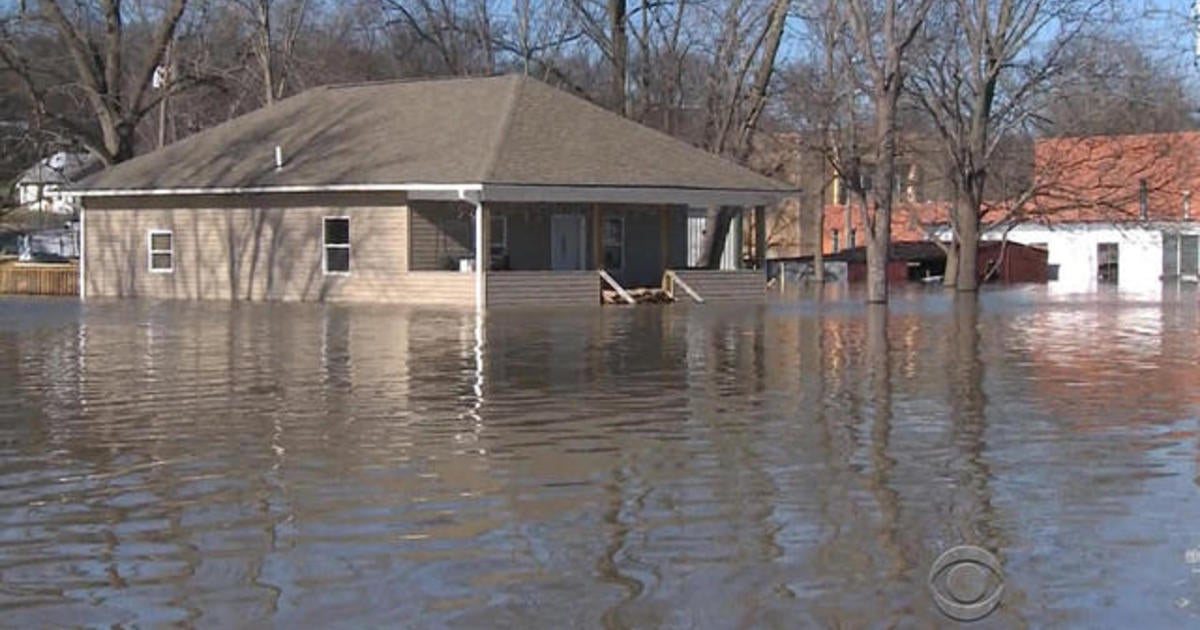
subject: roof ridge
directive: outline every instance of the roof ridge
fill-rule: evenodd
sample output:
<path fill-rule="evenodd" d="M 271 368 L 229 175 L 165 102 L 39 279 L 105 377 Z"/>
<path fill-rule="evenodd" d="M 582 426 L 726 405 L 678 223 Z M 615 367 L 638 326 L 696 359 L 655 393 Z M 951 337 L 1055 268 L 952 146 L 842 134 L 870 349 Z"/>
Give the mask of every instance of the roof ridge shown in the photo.
<path fill-rule="evenodd" d="M 490 149 L 490 153 L 483 165 L 479 181 L 484 182 L 490 181 L 501 154 L 515 115 L 517 98 L 528 81 L 527 76 L 515 75 L 505 75 L 511 80 L 512 85 L 503 105 L 502 115 L 500 120 L 495 143 Z"/>
<path fill-rule="evenodd" d="M 333 83 L 316 86 L 311 89 L 324 90 L 337 90 L 390 85 L 463 81 L 474 81 L 506 78 L 511 75 L 504 73 L 494 73 L 483 75 L 470 76 L 454 75 L 448 75 L 425 77 L 404 77 L 385 79 L 357 81 Z"/>

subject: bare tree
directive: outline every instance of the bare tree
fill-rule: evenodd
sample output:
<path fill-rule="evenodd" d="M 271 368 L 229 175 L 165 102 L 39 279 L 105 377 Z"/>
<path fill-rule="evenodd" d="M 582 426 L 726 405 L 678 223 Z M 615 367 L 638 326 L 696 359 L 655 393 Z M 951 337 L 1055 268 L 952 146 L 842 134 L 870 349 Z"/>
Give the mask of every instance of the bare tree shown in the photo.
<path fill-rule="evenodd" d="M 295 55 L 297 43 L 309 12 L 309 0 L 234 0 L 236 5 L 245 12 L 253 26 L 251 39 L 253 52 L 260 69 L 264 104 L 269 105 L 285 94 L 289 66 Z"/>
<path fill-rule="evenodd" d="M 956 264 L 955 278 L 947 277 L 960 291 L 976 291 L 979 281 L 977 259 L 989 175 L 997 148 L 1004 138 L 1032 120 L 1031 104 L 1061 70 L 1063 53 L 1087 25 L 1097 23 L 1103 4 L 1092 0 L 957 0 L 945 3 L 930 22 L 930 42 L 918 70 L 913 73 L 909 91 L 934 123 L 949 161 L 954 203 L 950 217 L 953 241 L 949 255 Z"/>
<path fill-rule="evenodd" d="M 862 178 L 850 179 L 851 187 L 859 197 L 863 224 L 867 231 L 867 302 L 884 303 L 888 298 L 887 266 L 891 236 L 891 216 L 895 187 L 897 117 L 903 85 L 907 70 L 906 57 L 933 4 L 933 0 L 844 0 L 841 5 L 845 21 L 850 26 L 855 47 L 854 57 L 864 69 L 862 92 L 870 100 L 873 129 L 868 146 L 875 170 L 869 197 Z M 838 171 L 855 173 L 856 168 L 846 168 L 844 161 Z"/>
<path fill-rule="evenodd" d="M 151 83 L 187 6 L 188 0 L 168 0 L 145 21 L 135 23 L 123 0 L 99 0 L 67 4 L 62 0 L 42 0 L 33 8 L 5 17 L 0 24 L 0 68 L 17 76 L 37 122 L 70 141 L 83 146 L 110 165 L 134 157 L 137 126 L 151 112 L 167 91 L 154 92 Z M 32 56 L 28 40 L 47 36 L 51 45 L 67 53 L 67 68 L 56 65 L 59 59 Z M 134 48 L 127 33 L 134 25 L 151 33 Z M 82 102 L 81 115 L 72 115 L 66 102 Z M 134 51 L 140 52 L 140 63 L 130 63 L 127 56 Z M 187 88 L 188 81 L 177 81 L 173 89 Z"/>
<path fill-rule="evenodd" d="M 752 29 L 748 43 L 742 40 L 744 16 L 739 13 L 741 2 L 731 2 L 725 13 L 725 19 L 707 92 L 706 144 L 713 153 L 731 155 L 735 160 L 745 164 L 754 148 L 753 140 L 766 107 L 791 4 L 790 0 L 772 0 L 759 27 Z M 721 207 L 708 210 L 702 252 L 704 267 L 718 268 L 732 220 L 738 208 Z"/>

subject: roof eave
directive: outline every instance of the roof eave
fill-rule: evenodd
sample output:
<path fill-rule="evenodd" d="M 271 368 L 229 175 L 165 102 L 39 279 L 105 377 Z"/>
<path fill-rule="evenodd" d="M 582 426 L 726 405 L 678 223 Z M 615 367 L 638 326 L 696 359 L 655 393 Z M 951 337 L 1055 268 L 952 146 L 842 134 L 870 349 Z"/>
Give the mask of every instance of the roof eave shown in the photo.
<path fill-rule="evenodd" d="M 65 192 L 81 197 L 156 197 L 214 195 L 281 194 L 387 192 L 408 193 L 411 198 L 455 198 L 461 192 L 479 192 L 483 185 L 476 183 L 436 184 L 424 183 L 407 184 L 360 184 L 223 187 L 130 188 L 72 188 Z"/>
<path fill-rule="evenodd" d="M 684 205 L 701 207 L 716 206 L 747 206 L 770 205 L 800 193 L 800 189 L 710 188 L 655 186 L 552 185 L 507 184 L 484 184 L 481 199 L 486 202 L 519 202 L 644 204 Z"/>
<path fill-rule="evenodd" d="M 398 184 L 293 185 L 289 186 L 141 188 L 72 188 L 67 193 L 84 198 L 113 197 L 156 197 L 216 195 L 395 192 L 406 193 L 411 199 L 462 199 L 468 192 L 470 197 L 490 202 L 655 204 L 701 206 L 746 206 L 769 205 L 800 193 L 800 189 L 709 188 L 654 186 L 544 185 L 459 183 L 451 184 L 412 183 Z"/>

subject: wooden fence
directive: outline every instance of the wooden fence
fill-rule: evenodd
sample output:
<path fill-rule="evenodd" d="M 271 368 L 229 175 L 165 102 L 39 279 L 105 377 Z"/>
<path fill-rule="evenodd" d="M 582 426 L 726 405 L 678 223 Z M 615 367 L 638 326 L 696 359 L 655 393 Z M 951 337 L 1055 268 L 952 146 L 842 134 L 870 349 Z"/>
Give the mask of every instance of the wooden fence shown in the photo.
<path fill-rule="evenodd" d="M 53 264 L 23 263 L 0 264 L 0 294 L 48 295 L 57 296 L 77 296 L 79 292 L 78 277 L 78 268 L 75 263 Z"/>

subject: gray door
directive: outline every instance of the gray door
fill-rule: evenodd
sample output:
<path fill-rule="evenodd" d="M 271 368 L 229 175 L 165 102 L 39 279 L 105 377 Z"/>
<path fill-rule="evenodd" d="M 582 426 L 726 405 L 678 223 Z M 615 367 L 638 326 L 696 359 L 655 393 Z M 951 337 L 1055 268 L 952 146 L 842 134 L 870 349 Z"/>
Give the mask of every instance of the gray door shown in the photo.
<path fill-rule="evenodd" d="M 556 270 L 584 270 L 584 225 L 583 216 L 579 214 L 553 214 L 551 218 L 550 242 L 551 250 L 551 269 Z"/>

